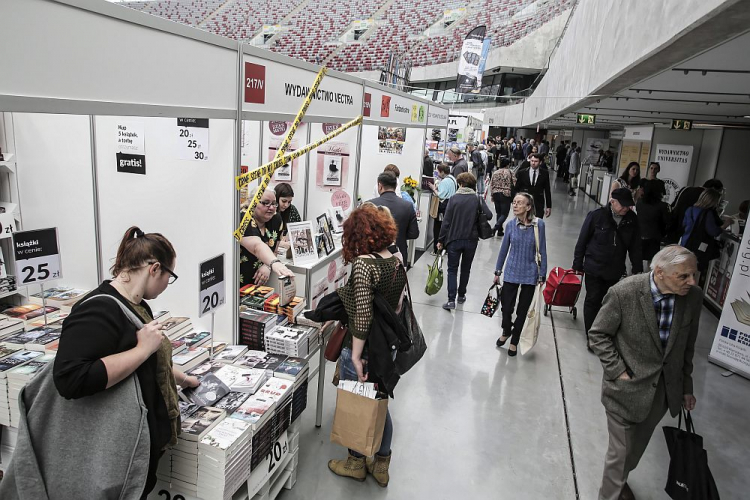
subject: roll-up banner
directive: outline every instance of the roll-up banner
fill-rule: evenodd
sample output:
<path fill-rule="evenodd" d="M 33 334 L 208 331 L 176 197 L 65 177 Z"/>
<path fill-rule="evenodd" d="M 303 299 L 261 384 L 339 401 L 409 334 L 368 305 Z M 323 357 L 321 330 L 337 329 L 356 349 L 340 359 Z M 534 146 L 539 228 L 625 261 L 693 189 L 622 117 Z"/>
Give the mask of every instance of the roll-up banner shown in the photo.
<path fill-rule="evenodd" d="M 745 230 L 737 256 L 729 287 L 709 357 L 710 361 L 729 369 L 750 379 L 750 230 Z"/>
<path fill-rule="evenodd" d="M 463 43 L 458 65 L 457 86 L 456 92 L 461 93 L 480 93 L 482 74 L 480 70 L 480 63 L 482 59 L 482 55 L 486 30 L 486 26 L 482 25 L 474 28 L 467 35 Z"/>

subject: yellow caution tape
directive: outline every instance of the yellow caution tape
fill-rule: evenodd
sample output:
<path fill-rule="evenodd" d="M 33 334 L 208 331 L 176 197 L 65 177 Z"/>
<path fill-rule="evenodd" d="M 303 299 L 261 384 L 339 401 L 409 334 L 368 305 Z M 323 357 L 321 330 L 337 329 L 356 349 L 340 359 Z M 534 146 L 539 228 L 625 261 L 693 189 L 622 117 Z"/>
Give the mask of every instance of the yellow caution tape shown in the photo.
<path fill-rule="evenodd" d="M 290 129 L 282 143 L 276 152 L 275 159 L 282 157 L 286 151 L 312 100 L 313 96 L 317 91 L 320 84 L 328 69 L 324 66 L 319 71 L 301 107 L 296 116 Z M 252 218 L 255 208 L 260 200 L 270 181 L 273 170 L 265 174 L 238 228 L 234 233 L 234 237 L 240 241 Z"/>

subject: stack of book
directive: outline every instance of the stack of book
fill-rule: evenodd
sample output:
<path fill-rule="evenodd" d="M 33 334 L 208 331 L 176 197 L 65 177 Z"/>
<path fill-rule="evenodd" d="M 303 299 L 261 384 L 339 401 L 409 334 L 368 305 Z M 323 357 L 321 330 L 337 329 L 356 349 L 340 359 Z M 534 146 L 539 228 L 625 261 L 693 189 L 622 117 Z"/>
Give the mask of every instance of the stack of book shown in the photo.
<path fill-rule="evenodd" d="M 5 315 L 12 318 L 18 319 L 23 321 L 25 326 L 29 322 L 44 317 L 45 313 L 43 306 L 35 304 L 25 304 L 27 305 L 9 307 L 2 312 Z M 48 320 L 54 320 L 60 313 L 59 307 L 50 306 L 46 306 L 46 316 Z"/>
<path fill-rule="evenodd" d="M 204 346 L 210 342 L 211 338 L 210 332 L 204 332 L 190 331 L 175 338 L 176 340 L 180 340 L 184 341 L 187 349 Z"/>
<path fill-rule="evenodd" d="M 186 317 L 172 317 L 162 322 L 163 332 L 170 340 L 176 340 L 192 331 L 192 324 L 190 318 Z"/>
<path fill-rule="evenodd" d="M 18 403 L 18 397 L 21 389 L 56 357 L 52 354 L 44 354 L 20 366 L 18 366 L 8 371 L 7 376 L 8 398 L 10 406 L 10 426 L 14 427 L 18 427 L 20 416 L 20 411 Z"/>
<path fill-rule="evenodd" d="M 249 284 L 241 288 L 239 291 L 241 297 L 247 297 L 249 296 L 262 298 L 264 301 L 276 292 L 273 287 L 271 287 L 260 285 Z"/>
<path fill-rule="evenodd" d="M 283 379 L 294 381 L 305 376 L 305 373 L 309 373 L 309 365 L 306 359 L 294 357 L 287 357 L 274 371 L 273 377 Z"/>
<path fill-rule="evenodd" d="M 304 298 L 297 297 L 295 296 L 287 305 L 278 307 L 277 313 L 286 317 L 287 317 L 290 323 L 294 323 L 296 319 L 303 311 L 306 303 Z"/>
<path fill-rule="evenodd" d="M 221 362 L 228 363 L 233 363 L 236 361 L 248 351 L 247 346 L 239 345 L 228 345 L 221 353 L 215 354 L 214 360 Z"/>
<path fill-rule="evenodd" d="M 62 312 L 69 313 L 73 305 L 83 298 L 89 291 L 65 286 L 58 286 L 58 287 L 47 289 L 43 292 L 39 292 L 30 296 L 29 301 L 33 304 L 42 305 L 45 297 L 48 306 L 58 307 Z"/>
<path fill-rule="evenodd" d="M 268 354 L 268 353 L 264 351 L 254 350 L 247 350 L 241 357 L 236 360 L 233 364 L 253 368 L 258 364 L 264 361 Z"/>
<path fill-rule="evenodd" d="M 280 301 L 280 296 L 275 293 L 268 297 L 264 303 L 263 310 L 270 313 L 274 314 L 278 314 L 278 310 Z"/>
<path fill-rule="evenodd" d="M 293 325 L 286 325 L 276 329 L 270 334 L 266 335 L 265 342 L 267 351 L 271 353 L 280 354 L 296 357 L 307 357 L 309 353 L 309 337 L 315 335 L 315 328 Z"/>
<path fill-rule="evenodd" d="M 203 362 L 191 369 L 185 372 L 189 375 L 197 377 L 200 380 L 204 376 L 210 373 L 216 373 L 220 369 L 224 367 L 224 363 L 218 362 L 217 360 L 209 361 L 211 360 Z"/>
<path fill-rule="evenodd" d="M 212 406 L 215 408 L 224 410 L 228 416 L 236 411 L 252 394 L 247 393 L 232 391 L 222 398 Z"/>
<path fill-rule="evenodd" d="M 172 346 L 172 354 L 173 356 L 182 352 L 186 350 L 187 346 L 184 340 L 178 339 L 179 340 L 174 340 L 170 341 Z"/>
<path fill-rule="evenodd" d="M 249 295 L 241 298 L 241 306 L 245 306 L 246 308 L 261 311 L 263 311 L 266 299 L 262 297 L 257 297 Z"/>
<path fill-rule="evenodd" d="M 228 386 L 231 391 L 241 392 L 253 394 L 264 384 L 268 377 L 266 370 L 247 367 L 239 365 L 228 364 L 216 372 L 215 376 Z"/>
<path fill-rule="evenodd" d="M 287 356 L 283 355 L 273 354 L 269 353 L 263 360 L 257 363 L 254 367 L 256 369 L 265 370 L 268 378 L 273 377 L 274 371 L 286 360 Z"/>
<path fill-rule="evenodd" d="M 0 359 L 0 425 L 10 426 L 11 422 L 10 409 L 10 402 L 8 396 L 8 383 L 7 376 L 8 372 L 14 368 L 21 366 L 44 354 L 40 352 L 24 350 L 20 350 Z"/>
<path fill-rule="evenodd" d="M 11 275 L 6 275 L 0 279 L 0 294 L 6 294 L 17 290 L 17 285 L 15 276 Z"/>
<path fill-rule="evenodd" d="M 45 351 L 48 345 L 59 340 L 62 328 L 62 325 L 58 323 L 53 323 L 49 325 L 33 328 L 27 331 L 3 339 L 3 343 L 10 347 L 19 349 L 23 348 L 41 352 Z"/>
<path fill-rule="evenodd" d="M 293 422 L 298 418 L 305 409 L 307 405 L 308 394 L 309 364 L 305 361 L 304 365 L 297 375 L 292 386 L 292 412 L 290 421 Z M 277 377 L 283 378 L 279 373 Z"/>
<path fill-rule="evenodd" d="M 276 328 L 278 321 L 278 317 L 274 314 L 247 309 L 247 310 L 240 312 L 240 343 L 247 346 L 251 349 L 258 350 L 265 350 L 265 344 L 264 339 L 266 334 L 271 332 Z"/>
<path fill-rule="evenodd" d="M 252 429 L 249 423 L 228 417 L 211 430 L 198 444 L 198 487 L 197 496 L 206 500 L 213 499 L 229 500 L 242 483 L 248 480 L 250 472 L 252 449 Z"/>
<path fill-rule="evenodd" d="M 194 347 L 196 348 L 187 349 L 177 354 L 172 357 L 174 367 L 175 367 L 184 372 L 192 369 L 209 359 L 209 352 L 207 348 L 203 347 Z"/>
<path fill-rule="evenodd" d="M 2 315 L 0 315 L 0 342 L 2 342 L 4 338 L 14 335 L 23 331 L 24 329 L 24 322 L 21 320 Z"/>
<path fill-rule="evenodd" d="M 181 426 L 181 432 L 176 445 L 172 448 L 170 481 L 173 489 L 198 497 L 198 442 L 202 439 L 217 425 L 225 418 L 225 411 L 209 407 L 196 409 L 197 410 L 182 421 Z"/>
<path fill-rule="evenodd" d="M 186 402 L 192 403 L 200 407 L 204 407 L 211 406 L 229 393 L 230 391 L 229 387 L 217 376 L 217 374 L 210 373 L 201 377 L 200 383 L 197 387 L 185 389 L 179 393 L 181 398 Z"/>

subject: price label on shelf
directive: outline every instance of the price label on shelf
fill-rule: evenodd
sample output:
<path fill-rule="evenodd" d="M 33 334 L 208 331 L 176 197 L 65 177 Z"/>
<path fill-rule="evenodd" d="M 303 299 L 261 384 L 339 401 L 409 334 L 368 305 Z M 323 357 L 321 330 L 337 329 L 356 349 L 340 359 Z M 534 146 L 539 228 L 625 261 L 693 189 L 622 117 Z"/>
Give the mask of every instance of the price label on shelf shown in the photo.
<path fill-rule="evenodd" d="M 226 295 L 224 273 L 224 260 L 225 254 L 222 254 L 199 264 L 199 282 L 200 286 L 199 295 L 200 304 L 199 311 L 199 318 L 212 312 L 217 308 L 225 303 Z"/>
<path fill-rule="evenodd" d="M 17 283 L 23 286 L 43 283 L 47 281 L 58 279 L 62 277 L 60 255 L 57 234 L 57 228 L 17 232 L 13 236 L 14 251 L 16 262 Z"/>
<path fill-rule="evenodd" d="M 209 158 L 209 119 L 187 118 L 177 118 L 178 153 L 178 157 L 183 160 L 207 161 Z"/>
<path fill-rule="evenodd" d="M 262 486 L 281 466 L 289 453 L 288 433 L 286 430 L 269 450 L 265 457 L 252 472 L 248 481 L 248 492 L 251 498 Z"/>
<path fill-rule="evenodd" d="M 0 213 L 0 239 L 11 238 L 16 230 L 16 224 L 14 214 L 6 212 L 7 213 Z"/>

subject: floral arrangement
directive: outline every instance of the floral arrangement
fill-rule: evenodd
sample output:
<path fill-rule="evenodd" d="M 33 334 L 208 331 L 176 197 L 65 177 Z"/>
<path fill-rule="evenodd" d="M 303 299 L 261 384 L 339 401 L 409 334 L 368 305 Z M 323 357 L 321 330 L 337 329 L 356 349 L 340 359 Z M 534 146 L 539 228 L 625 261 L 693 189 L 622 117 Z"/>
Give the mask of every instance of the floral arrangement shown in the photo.
<path fill-rule="evenodd" d="M 408 175 L 404 180 L 404 182 L 401 188 L 401 191 L 406 192 L 412 199 L 416 200 L 415 194 L 420 191 L 417 181 Z"/>

